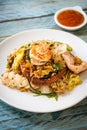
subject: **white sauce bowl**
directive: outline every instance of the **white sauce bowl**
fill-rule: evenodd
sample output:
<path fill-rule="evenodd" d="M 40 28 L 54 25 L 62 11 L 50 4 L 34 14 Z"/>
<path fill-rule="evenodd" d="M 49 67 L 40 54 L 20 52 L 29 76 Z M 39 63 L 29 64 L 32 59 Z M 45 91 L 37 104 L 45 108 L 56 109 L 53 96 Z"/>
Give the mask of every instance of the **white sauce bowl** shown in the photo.
<path fill-rule="evenodd" d="M 54 16 L 54 19 L 57 25 L 66 30 L 71 30 L 69 31 L 76 30 L 77 30 L 81 28 L 87 24 L 87 16 L 85 12 L 84 12 L 80 6 L 73 6 L 75 7 L 71 7 L 63 8 L 57 11 Z M 67 11 L 65 10 L 72 10 L 77 11 L 81 14 L 83 15 L 84 19 L 84 21 L 82 22 L 83 23 L 77 26 L 72 27 L 68 26 L 66 26 L 60 23 L 57 18 L 59 14 L 63 11 Z"/>

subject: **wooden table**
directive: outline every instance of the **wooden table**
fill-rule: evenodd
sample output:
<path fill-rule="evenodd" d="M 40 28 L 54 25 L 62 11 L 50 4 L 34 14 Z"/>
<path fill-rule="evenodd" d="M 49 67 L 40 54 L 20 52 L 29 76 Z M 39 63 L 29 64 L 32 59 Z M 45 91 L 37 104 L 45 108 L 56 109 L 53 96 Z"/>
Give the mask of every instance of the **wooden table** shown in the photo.
<path fill-rule="evenodd" d="M 51 28 L 59 30 L 63 30 L 62 29 L 58 27 L 55 23 L 53 18 L 54 14 L 58 9 L 69 6 L 74 6 L 78 5 L 82 7 L 87 14 L 87 0 L 0 0 L 0 41 L 1 41 L 13 34 L 21 31 L 29 29 L 44 28 Z M 82 101 L 76 105 L 71 108 L 59 112 L 49 113 L 45 113 L 43 114 L 26 112 L 12 107 L 0 100 L 0 130 L 70 130 L 86 130 L 87 128 L 87 98 Z M 87 42 L 87 24 L 86 26 L 79 30 L 70 32 L 81 38 L 85 41 Z"/>

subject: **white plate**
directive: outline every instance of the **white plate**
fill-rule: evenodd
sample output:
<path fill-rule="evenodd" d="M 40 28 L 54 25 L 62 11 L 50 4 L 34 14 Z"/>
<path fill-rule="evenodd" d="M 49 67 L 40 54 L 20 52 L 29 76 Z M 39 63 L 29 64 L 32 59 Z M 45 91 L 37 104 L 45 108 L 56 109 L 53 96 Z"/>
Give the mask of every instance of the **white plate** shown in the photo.
<path fill-rule="evenodd" d="M 83 81 L 84 82 L 73 90 L 73 91 L 61 96 L 60 95 L 57 102 L 54 98 L 48 98 L 44 96 L 34 96 L 34 94 L 33 93 L 19 92 L 21 91 L 11 89 L 1 84 L 1 80 L 0 83 L 0 98 L 5 102 L 10 105 L 20 109 L 32 112 L 42 112 L 40 113 L 46 112 L 50 112 L 62 110 L 70 107 L 76 104 L 86 97 L 87 95 L 87 71 L 81 75 L 81 77 Z M 29 41 L 36 40 L 46 39 L 50 40 L 54 40 L 70 44 L 73 47 L 75 55 L 76 55 L 80 56 L 83 60 L 87 61 L 87 45 L 84 41 L 77 37 L 69 33 L 63 31 L 59 31 L 50 29 L 38 29 L 34 30 L 30 30 L 18 33 L 3 41 L 0 45 L 0 76 L 5 70 L 7 59 L 8 54 L 15 48 L 17 48 L 21 46 L 23 44 Z"/>

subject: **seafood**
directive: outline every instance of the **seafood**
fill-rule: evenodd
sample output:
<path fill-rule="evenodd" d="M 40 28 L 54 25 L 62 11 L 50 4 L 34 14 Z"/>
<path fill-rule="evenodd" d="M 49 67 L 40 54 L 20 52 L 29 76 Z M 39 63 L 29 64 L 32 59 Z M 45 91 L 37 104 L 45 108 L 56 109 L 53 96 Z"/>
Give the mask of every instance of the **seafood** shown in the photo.
<path fill-rule="evenodd" d="M 68 51 L 62 54 L 62 55 L 66 63 L 68 68 L 73 72 L 76 74 L 78 74 L 86 70 L 87 68 L 87 63 L 84 61 L 80 61 L 82 62 L 78 65 L 75 65 L 75 60 L 76 62 L 75 56 L 74 56 L 69 52 Z"/>
<path fill-rule="evenodd" d="M 30 53 L 31 63 L 35 65 L 43 65 L 44 64 L 51 59 L 52 54 L 50 48 L 49 50 L 49 45 L 45 43 L 46 44 L 40 44 L 36 43 L 34 46 L 33 45 L 30 51 Z"/>

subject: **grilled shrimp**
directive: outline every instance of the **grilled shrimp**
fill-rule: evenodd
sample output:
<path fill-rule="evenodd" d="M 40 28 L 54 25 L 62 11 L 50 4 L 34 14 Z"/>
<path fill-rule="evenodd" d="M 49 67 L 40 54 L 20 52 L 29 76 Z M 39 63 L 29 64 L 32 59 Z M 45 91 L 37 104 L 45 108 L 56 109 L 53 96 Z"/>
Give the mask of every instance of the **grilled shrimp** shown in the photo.
<path fill-rule="evenodd" d="M 49 50 L 49 45 L 45 43 L 43 44 L 37 44 L 39 43 L 35 44 L 34 47 L 33 45 L 30 51 L 30 53 L 31 63 L 35 65 L 43 65 L 44 64 L 51 59 L 52 53 L 50 49 Z"/>

